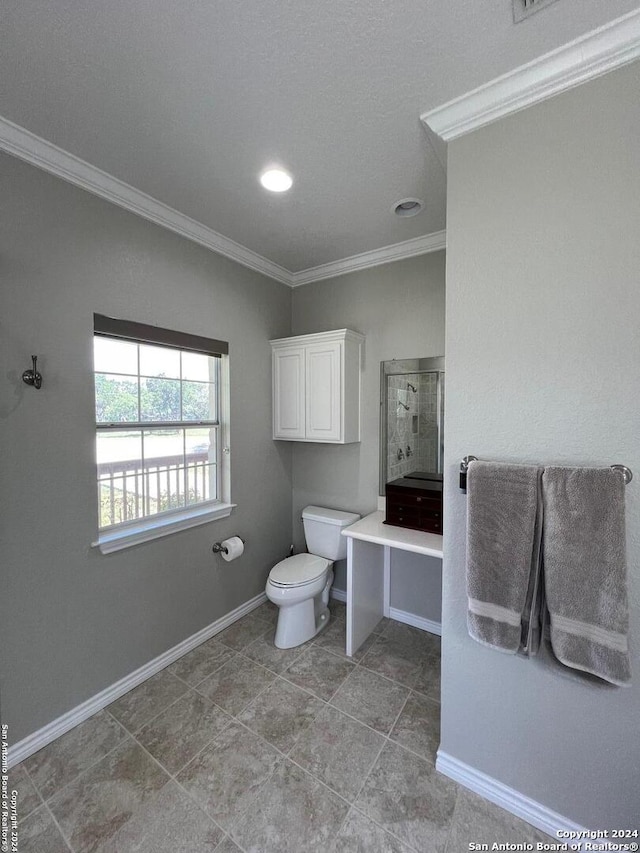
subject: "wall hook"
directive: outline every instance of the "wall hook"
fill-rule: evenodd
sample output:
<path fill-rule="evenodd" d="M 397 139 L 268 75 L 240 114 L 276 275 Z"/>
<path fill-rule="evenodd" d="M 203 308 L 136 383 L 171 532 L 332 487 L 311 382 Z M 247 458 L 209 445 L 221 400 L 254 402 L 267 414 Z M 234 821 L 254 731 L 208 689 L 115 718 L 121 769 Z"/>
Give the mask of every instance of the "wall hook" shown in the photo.
<path fill-rule="evenodd" d="M 22 378 L 26 385 L 30 385 L 38 389 L 40 389 L 42 385 L 42 375 L 37 370 L 37 356 L 32 354 L 32 369 L 25 370 L 22 375 Z"/>

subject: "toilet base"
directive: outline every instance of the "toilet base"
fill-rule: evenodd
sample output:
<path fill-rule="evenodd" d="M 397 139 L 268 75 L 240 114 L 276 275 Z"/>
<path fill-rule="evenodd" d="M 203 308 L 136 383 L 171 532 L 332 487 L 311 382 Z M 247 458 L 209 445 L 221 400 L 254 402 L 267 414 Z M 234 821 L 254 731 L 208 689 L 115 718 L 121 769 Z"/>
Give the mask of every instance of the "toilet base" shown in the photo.
<path fill-rule="evenodd" d="M 277 648 L 286 649 L 301 645 L 310 640 L 327 627 L 330 620 L 330 611 L 326 607 L 316 616 L 313 599 L 304 601 L 289 607 L 280 607 L 274 643 Z"/>
<path fill-rule="evenodd" d="M 335 575 L 330 568 L 326 575 L 315 588 L 315 595 L 308 593 L 314 591 L 304 587 L 295 589 L 277 588 L 268 581 L 266 588 L 267 597 L 279 607 L 278 619 L 274 641 L 275 646 L 282 649 L 293 648 L 307 642 L 328 626 L 330 619 L 330 612 L 328 608 L 329 592 Z"/>

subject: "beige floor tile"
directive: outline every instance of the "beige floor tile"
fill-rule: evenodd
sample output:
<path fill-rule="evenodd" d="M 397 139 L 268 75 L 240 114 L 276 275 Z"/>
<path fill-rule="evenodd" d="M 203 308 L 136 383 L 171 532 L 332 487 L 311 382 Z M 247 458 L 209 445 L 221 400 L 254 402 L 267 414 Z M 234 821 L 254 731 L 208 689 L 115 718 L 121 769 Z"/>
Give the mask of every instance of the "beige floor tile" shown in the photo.
<path fill-rule="evenodd" d="M 178 774 L 177 780 L 193 798 L 224 830 L 228 831 L 232 823 L 249 805 L 283 759 L 279 753 L 255 735 L 239 724 L 234 722 L 217 738 Z"/>
<path fill-rule="evenodd" d="M 233 651 L 214 638 L 204 643 L 169 666 L 168 671 L 188 684 L 194 686 L 217 670 L 235 655 Z"/>
<path fill-rule="evenodd" d="M 416 649 L 406 646 L 399 640 L 387 637 L 386 633 L 377 637 L 375 642 L 368 650 L 360 662 L 362 666 L 385 677 L 400 683 L 408 687 L 412 687 L 416 681 L 420 672 L 421 658 L 420 654 Z"/>
<path fill-rule="evenodd" d="M 42 804 L 41 799 L 38 794 L 24 767 L 24 762 L 15 766 L 8 770 L 8 792 L 17 791 L 17 804 L 16 808 L 18 821 L 22 821 L 27 817 L 37 808 Z"/>
<path fill-rule="evenodd" d="M 133 816 L 137 810 L 144 807 L 169 781 L 169 777 L 138 744 L 129 739 L 51 798 L 48 804 L 53 814 L 76 853 L 94 853 L 110 840 Z"/>
<path fill-rule="evenodd" d="M 440 655 L 435 653 L 426 656 L 420 663 L 418 669 L 413 685 L 413 689 L 427 696 L 434 701 L 440 702 L 441 690 L 441 672 Z"/>
<path fill-rule="evenodd" d="M 166 786 L 136 809 L 129 820 L 106 842 L 99 847 L 99 853 L 214 853 L 224 836 L 222 831 L 174 782 L 169 782 Z"/>
<path fill-rule="evenodd" d="M 222 643 L 236 651 L 242 650 L 260 636 L 265 633 L 270 626 L 270 622 L 263 619 L 256 615 L 254 611 L 231 625 L 215 637 Z"/>
<path fill-rule="evenodd" d="M 346 621 L 339 619 L 331 622 L 327 628 L 318 635 L 313 641 L 316 646 L 344 657 L 348 660 L 356 663 L 360 661 L 376 641 L 377 635 L 371 634 L 356 651 L 352 657 L 347 657 L 346 652 Z"/>
<path fill-rule="evenodd" d="M 251 612 L 256 616 L 273 626 L 277 623 L 279 612 L 279 607 L 268 600 Z"/>
<path fill-rule="evenodd" d="M 329 706 L 325 706 L 315 720 L 301 736 L 297 744 L 290 754 L 290 758 L 351 803 L 357 796 L 385 741 L 381 735 Z"/>
<path fill-rule="evenodd" d="M 277 679 L 269 688 L 262 693 L 239 715 L 238 719 L 282 752 L 287 752 L 294 746 L 301 734 L 307 731 L 314 719 L 324 706 L 322 702 L 307 692 L 282 679 Z"/>
<path fill-rule="evenodd" d="M 416 850 L 432 853 L 443 853 L 451 825 L 458 789 L 455 783 L 435 771 L 433 763 L 411 753 L 394 743 L 388 741 L 356 802 L 356 806 L 375 822 Z"/>
<path fill-rule="evenodd" d="M 73 780 L 122 741 L 127 735 L 120 725 L 106 712 L 102 711 L 77 726 L 24 761 L 25 768 L 44 799 L 48 799 L 57 791 Z"/>
<path fill-rule="evenodd" d="M 280 649 L 274 645 L 275 628 L 271 627 L 262 635 L 255 640 L 243 650 L 242 654 L 275 673 L 281 673 L 304 653 L 309 647 L 309 643 L 288 649 Z"/>
<path fill-rule="evenodd" d="M 419 754 L 435 763 L 436 754 L 440 741 L 440 704 L 416 693 L 412 693 L 406 703 L 390 735 L 391 739 L 399 743 L 403 746 Z"/>
<path fill-rule="evenodd" d="M 239 655 L 197 686 L 197 691 L 232 715 L 238 714 L 265 688 L 276 678 L 275 674 Z"/>
<path fill-rule="evenodd" d="M 22 853 L 69 853 L 69 849 L 59 830 L 45 806 L 42 806 L 18 825 L 18 850 Z"/>
<path fill-rule="evenodd" d="M 407 846 L 376 825 L 368 818 L 353 808 L 336 839 L 334 845 L 330 847 L 330 853 L 413 853 Z"/>
<path fill-rule="evenodd" d="M 447 853 L 467 853 L 470 843 L 489 844 L 489 850 L 493 843 L 509 843 L 514 844 L 531 843 L 535 846 L 538 842 L 548 844 L 555 840 L 529 824 L 468 790 L 461 788 L 454 813 L 451 830 L 446 849 Z"/>
<path fill-rule="evenodd" d="M 233 719 L 221 709 L 195 691 L 189 691 L 137 733 L 137 739 L 165 768 L 173 776 L 192 759 L 196 754 L 216 737 Z"/>
<path fill-rule="evenodd" d="M 165 669 L 150 678 L 143 683 L 108 706 L 107 710 L 123 725 L 133 734 L 154 717 L 163 711 L 189 689 L 185 684 Z"/>
<path fill-rule="evenodd" d="M 313 693 L 321 699 L 327 701 L 333 696 L 355 665 L 349 661 L 315 646 L 312 646 L 283 673 L 284 678 Z"/>
<path fill-rule="evenodd" d="M 389 733 L 410 693 L 409 689 L 361 667 L 357 667 L 350 674 L 329 703 L 385 735 Z"/>
<path fill-rule="evenodd" d="M 237 820 L 232 829 L 232 836 L 246 853 L 326 853 L 328 847 L 344 820 L 348 809 L 348 805 L 299 768 L 285 760 L 241 817 Z"/>
<path fill-rule="evenodd" d="M 216 849 L 214 853 L 243 853 L 240 849 L 233 841 L 229 836 L 226 836 Z"/>

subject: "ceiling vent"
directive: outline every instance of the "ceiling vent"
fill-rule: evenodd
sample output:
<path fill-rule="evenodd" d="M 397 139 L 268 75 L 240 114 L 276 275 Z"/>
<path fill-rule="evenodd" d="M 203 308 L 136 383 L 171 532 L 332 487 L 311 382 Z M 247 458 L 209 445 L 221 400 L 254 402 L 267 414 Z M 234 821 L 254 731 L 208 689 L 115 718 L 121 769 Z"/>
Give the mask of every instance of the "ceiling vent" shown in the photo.
<path fill-rule="evenodd" d="M 514 22 L 517 23 L 523 20 L 541 9 L 545 8 L 557 0 L 513 0 L 513 12 Z"/>

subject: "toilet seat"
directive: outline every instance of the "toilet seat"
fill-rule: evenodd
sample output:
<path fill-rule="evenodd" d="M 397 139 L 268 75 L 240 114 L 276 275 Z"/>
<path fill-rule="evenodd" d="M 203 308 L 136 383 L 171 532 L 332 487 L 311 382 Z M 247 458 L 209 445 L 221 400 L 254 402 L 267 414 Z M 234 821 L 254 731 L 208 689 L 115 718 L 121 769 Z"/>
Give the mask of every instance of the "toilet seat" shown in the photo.
<path fill-rule="evenodd" d="M 291 556 L 281 561 L 272 568 L 268 580 L 274 585 L 280 587 L 298 587 L 312 583 L 320 578 L 332 564 L 331 560 L 308 553 Z"/>

